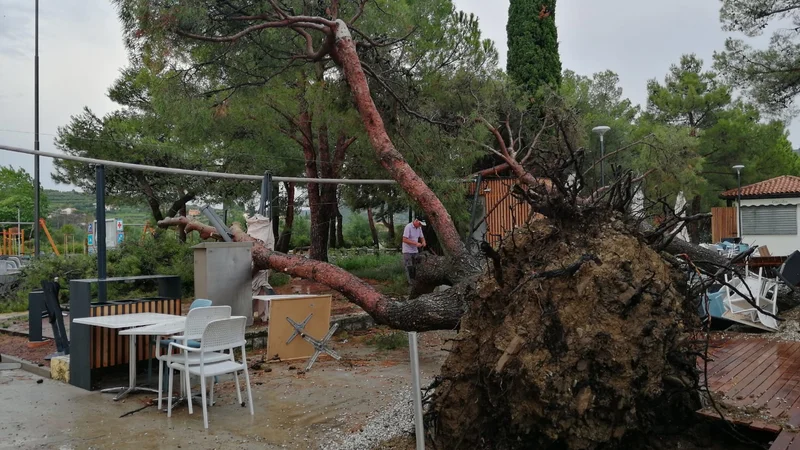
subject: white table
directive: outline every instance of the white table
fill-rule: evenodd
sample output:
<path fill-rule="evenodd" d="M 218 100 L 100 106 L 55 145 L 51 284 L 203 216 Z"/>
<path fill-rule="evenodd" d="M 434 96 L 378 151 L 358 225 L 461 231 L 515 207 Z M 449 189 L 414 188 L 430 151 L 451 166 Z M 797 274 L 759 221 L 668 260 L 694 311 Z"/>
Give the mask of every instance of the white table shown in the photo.
<path fill-rule="evenodd" d="M 251 297 L 256 301 L 261 301 L 266 303 L 265 317 L 261 319 L 263 321 L 269 318 L 269 314 L 270 302 L 273 300 L 282 300 L 300 298 L 306 298 L 315 294 L 283 294 L 281 295 L 258 295 Z"/>
<path fill-rule="evenodd" d="M 120 335 L 139 336 L 147 336 L 156 337 L 174 335 L 174 334 L 183 333 L 185 329 L 185 317 L 181 316 L 170 316 L 176 319 L 171 321 L 158 323 L 141 327 L 132 328 L 124 330 L 119 333 Z M 160 357 L 160 342 L 156 341 L 156 358 L 161 365 Z M 176 401 L 179 403 L 185 399 L 181 397 Z M 167 394 L 171 396 L 172 392 Z M 181 378 L 181 382 L 183 382 L 183 378 Z"/>
<path fill-rule="evenodd" d="M 174 315 L 155 313 L 134 313 L 117 315 L 81 318 L 73 319 L 73 323 L 113 329 L 134 329 L 138 327 L 145 327 L 160 324 L 165 328 L 171 329 L 181 324 L 177 332 L 182 331 L 186 317 Z M 130 394 L 138 392 L 148 392 L 155 393 L 159 391 L 149 388 L 136 386 L 136 336 L 145 334 L 138 331 L 128 330 L 122 330 L 120 335 L 129 335 L 129 385 L 125 387 L 110 388 L 100 391 L 106 393 L 118 393 L 114 400 L 120 400 Z"/>

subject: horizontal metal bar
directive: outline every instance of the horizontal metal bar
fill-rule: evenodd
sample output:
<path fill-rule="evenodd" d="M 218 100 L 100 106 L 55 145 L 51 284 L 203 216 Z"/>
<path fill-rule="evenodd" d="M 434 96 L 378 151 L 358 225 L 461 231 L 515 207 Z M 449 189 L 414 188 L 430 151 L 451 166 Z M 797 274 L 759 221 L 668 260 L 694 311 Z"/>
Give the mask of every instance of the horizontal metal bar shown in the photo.
<path fill-rule="evenodd" d="M 214 178 L 261 181 L 263 176 L 202 171 L 145 165 L 81 157 L 27 149 L 12 146 L 0 145 L 0 149 L 23 154 L 36 155 L 58 159 L 81 162 L 88 164 L 102 165 L 140 171 L 146 171 L 179 175 L 201 176 Z M 333 184 L 361 184 L 386 185 L 397 184 L 394 180 L 360 179 L 341 179 L 319 178 L 285 177 L 273 176 L 272 181 L 279 182 Z"/>

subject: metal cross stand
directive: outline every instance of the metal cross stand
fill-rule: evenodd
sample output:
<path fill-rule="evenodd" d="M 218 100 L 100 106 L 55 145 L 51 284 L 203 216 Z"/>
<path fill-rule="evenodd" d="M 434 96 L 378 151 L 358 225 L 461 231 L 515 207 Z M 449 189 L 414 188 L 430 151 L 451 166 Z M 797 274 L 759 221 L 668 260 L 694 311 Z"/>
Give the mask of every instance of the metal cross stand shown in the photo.
<path fill-rule="evenodd" d="M 299 336 L 308 342 L 311 343 L 315 350 L 315 352 L 309 361 L 305 369 L 306 373 L 309 371 L 317 359 L 322 353 L 326 353 L 336 360 L 340 360 L 341 356 L 339 355 L 327 345 L 335 332 L 338 328 L 339 324 L 335 323 L 329 330 L 327 334 L 320 340 L 315 339 L 305 333 L 304 329 L 311 318 L 313 314 L 309 314 L 302 323 L 297 323 L 289 317 L 286 317 L 287 321 L 292 325 L 295 331 L 287 341 L 287 346 L 295 337 Z"/>
<path fill-rule="evenodd" d="M 287 317 L 287 321 L 294 327 L 294 331 L 286 343 L 287 345 L 291 343 L 295 337 L 302 334 L 305 327 L 313 316 L 313 312 L 304 319 L 302 323 L 298 324 L 291 319 L 292 318 Z"/>

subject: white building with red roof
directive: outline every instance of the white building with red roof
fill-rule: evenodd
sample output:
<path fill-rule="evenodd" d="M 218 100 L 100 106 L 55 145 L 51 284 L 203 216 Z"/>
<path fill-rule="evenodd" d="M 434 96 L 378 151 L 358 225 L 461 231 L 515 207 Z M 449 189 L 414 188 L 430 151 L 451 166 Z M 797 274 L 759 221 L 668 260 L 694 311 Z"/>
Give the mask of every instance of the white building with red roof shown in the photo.
<path fill-rule="evenodd" d="M 739 209 L 738 199 L 741 198 L 741 212 L 737 211 L 737 218 L 738 228 L 741 232 L 742 241 L 752 245 L 767 246 L 772 256 L 787 256 L 796 250 L 800 250 L 800 236 L 798 232 L 798 226 L 800 210 L 800 177 L 786 175 L 774 178 L 757 183 L 729 190 L 720 194 L 720 198 L 727 200 Z"/>

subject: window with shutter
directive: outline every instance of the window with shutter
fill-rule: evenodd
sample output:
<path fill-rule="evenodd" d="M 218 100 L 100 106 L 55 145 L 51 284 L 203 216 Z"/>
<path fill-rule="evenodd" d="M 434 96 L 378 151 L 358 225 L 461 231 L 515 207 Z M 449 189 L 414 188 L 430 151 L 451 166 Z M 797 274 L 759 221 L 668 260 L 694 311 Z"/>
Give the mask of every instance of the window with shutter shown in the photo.
<path fill-rule="evenodd" d="M 774 206 L 744 206 L 741 210 L 742 231 L 744 236 L 751 235 L 797 235 L 797 205 L 778 205 Z"/>

